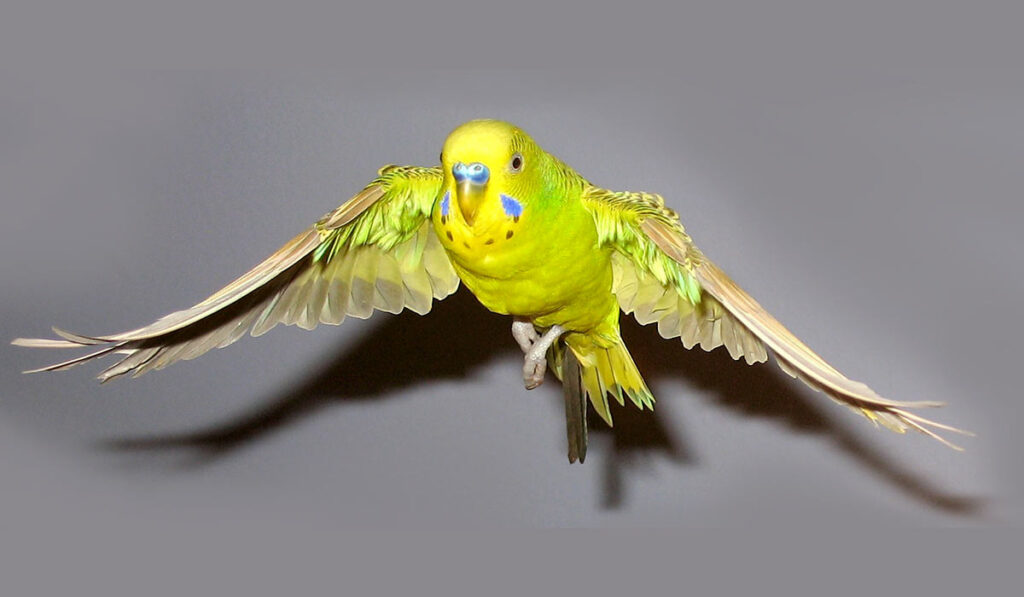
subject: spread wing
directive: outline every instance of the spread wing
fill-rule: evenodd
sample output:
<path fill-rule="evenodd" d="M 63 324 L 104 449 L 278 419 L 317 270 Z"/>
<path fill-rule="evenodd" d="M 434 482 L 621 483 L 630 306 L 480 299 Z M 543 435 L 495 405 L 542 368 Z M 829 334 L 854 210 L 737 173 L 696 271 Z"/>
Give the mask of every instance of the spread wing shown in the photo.
<path fill-rule="evenodd" d="M 436 168 L 386 166 L 375 180 L 347 202 L 328 214 L 248 272 L 194 307 L 169 314 L 142 328 L 107 336 L 82 336 L 53 328 L 64 340 L 16 338 L 14 345 L 47 348 L 95 347 L 97 351 L 34 371 L 60 370 L 112 353 L 126 355 L 99 375 L 102 382 L 124 374 L 139 375 L 235 342 L 248 331 L 257 337 L 280 323 L 312 329 L 319 323 L 339 324 L 348 316 L 367 319 L 375 309 L 396 314 L 406 308 L 423 315 L 430 309 L 434 298 L 444 298 L 456 290 L 460 282 L 431 227 L 429 215 L 442 183 L 442 173 Z"/>
<path fill-rule="evenodd" d="M 744 358 L 748 364 L 767 361 L 767 349 L 771 349 L 779 365 L 784 371 L 870 419 L 900 433 L 912 428 L 959 450 L 928 427 L 964 433 L 960 430 L 927 419 L 907 410 L 912 408 L 941 406 L 935 402 L 898 402 L 881 397 L 865 384 L 848 379 L 797 338 L 696 248 L 673 211 L 665 207 L 663 199 L 655 194 L 610 191 L 590 186 L 584 192 L 584 204 L 595 218 L 601 244 L 615 248 L 612 258 L 614 277 L 613 290 L 623 311 L 632 314 L 642 324 L 657 323 L 659 332 L 665 338 L 680 337 L 687 349 L 699 344 L 706 351 L 724 345 L 734 359 Z"/>

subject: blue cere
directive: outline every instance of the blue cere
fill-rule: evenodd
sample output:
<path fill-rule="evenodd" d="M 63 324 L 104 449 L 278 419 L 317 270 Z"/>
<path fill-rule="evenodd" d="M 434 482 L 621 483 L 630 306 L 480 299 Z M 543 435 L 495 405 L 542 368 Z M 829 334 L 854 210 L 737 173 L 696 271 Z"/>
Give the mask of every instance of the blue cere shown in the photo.
<path fill-rule="evenodd" d="M 483 184 L 489 180 L 489 169 L 483 164 L 479 162 L 474 162 L 468 165 L 461 162 L 457 162 L 452 169 L 453 176 L 458 183 L 467 179 L 472 183 Z"/>
<path fill-rule="evenodd" d="M 448 216 L 450 213 L 450 191 L 446 191 L 441 201 L 440 208 L 442 216 Z"/>
<path fill-rule="evenodd" d="M 504 211 L 508 216 L 517 218 L 523 214 L 523 207 L 521 203 L 513 197 L 501 193 L 500 197 Z"/>

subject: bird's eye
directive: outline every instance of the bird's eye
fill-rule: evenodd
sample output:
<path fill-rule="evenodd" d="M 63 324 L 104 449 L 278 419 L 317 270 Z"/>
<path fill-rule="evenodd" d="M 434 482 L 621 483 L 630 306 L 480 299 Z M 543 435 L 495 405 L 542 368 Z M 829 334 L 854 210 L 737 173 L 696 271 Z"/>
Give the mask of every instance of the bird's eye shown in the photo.
<path fill-rule="evenodd" d="M 513 155 L 510 164 L 510 169 L 514 172 L 518 172 L 522 170 L 523 164 L 523 158 L 521 154 L 517 153 Z"/>
<path fill-rule="evenodd" d="M 443 153 L 442 151 L 439 155 L 439 162 L 443 163 Z"/>

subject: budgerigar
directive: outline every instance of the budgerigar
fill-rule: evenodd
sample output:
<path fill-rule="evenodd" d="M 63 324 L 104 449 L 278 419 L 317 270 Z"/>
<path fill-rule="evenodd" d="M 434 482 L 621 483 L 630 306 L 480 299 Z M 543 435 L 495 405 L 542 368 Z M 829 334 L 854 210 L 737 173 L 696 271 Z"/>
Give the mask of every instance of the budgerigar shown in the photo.
<path fill-rule="evenodd" d="M 340 324 L 346 317 L 366 318 L 375 310 L 397 313 L 407 308 L 421 315 L 464 283 L 486 309 L 512 317 L 512 335 L 524 353 L 523 379 L 526 389 L 539 387 L 549 366 L 564 385 L 570 462 L 585 459 L 587 402 L 610 426 L 609 396 L 624 405 L 626 397 L 639 408 L 653 408 L 654 400 L 619 334 L 620 311 L 632 315 L 642 324 L 656 323 L 661 335 L 710 350 L 723 345 L 732 357 L 751 364 L 766 361 L 771 349 L 783 370 L 874 421 L 900 433 L 911 428 L 953 446 L 928 427 L 960 431 L 917 415 L 908 409 L 939 405 L 933 402 L 898 402 L 883 398 L 862 383 L 849 380 L 795 337 L 696 248 L 678 218 L 656 193 L 617 192 L 594 186 L 512 124 L 494 120 L 474 120 L 457 127 L 444 142 L 439 167 L 385 166 L 366 188 L 244 275 L 194 307 L 168 315 L 142 328 L 118 334 L 89 337 L 54 329 L 64 339 L 16 339 L 15 345 L 46 348 L 95 347 L 89 354 L 36 371 L 60 370 L 115 352 L 123 357 L 99 375 L 103 381 L 127 374 L 136 376 L 232 343 L 248 332 L 257 337 L 281 322 L 309 329 L 320 323 Z"/>

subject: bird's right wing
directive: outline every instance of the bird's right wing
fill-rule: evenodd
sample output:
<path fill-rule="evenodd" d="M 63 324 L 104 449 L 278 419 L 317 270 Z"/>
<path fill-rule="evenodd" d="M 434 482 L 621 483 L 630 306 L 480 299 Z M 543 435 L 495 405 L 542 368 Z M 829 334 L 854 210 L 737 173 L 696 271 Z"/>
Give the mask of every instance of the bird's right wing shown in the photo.
<path fill-rule="evenodd" d="M 442 299 L 457 290 L 459 280 L 431 227 L 429 216 L 442 184 L 442 174 L 438 168 L 388 166 L 381 169 L 377 178 L 346 203 L 328 214 L 247 273 L 192 308 L 170 314 L 142 328 L 113 335 L 84 336 L 53 328 L 64 340 L 17 338 L 13 345 L 44 348 L 95 347 L 94 352 L 34 371 L 61 370 L 114 352 L 126 355 L 99 375 L 102 382 L 124 374 L 139 375 L 235 342 L 248 331 L 256 337 L 280 323 L 311 329 L 319 323 L 339 324 L 348 316 L 367 319 L 375 309 L 396 314 L 406 308 L 422 315 L 431 309 L 433 298 Z"/>

